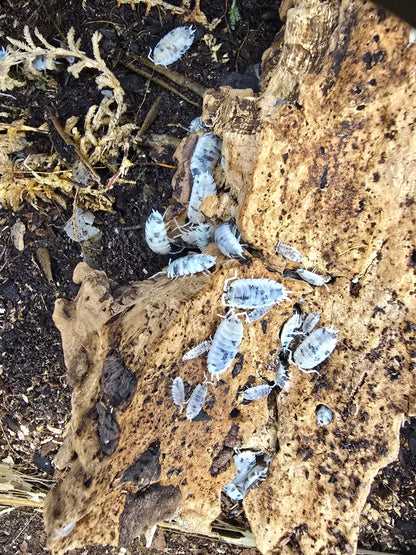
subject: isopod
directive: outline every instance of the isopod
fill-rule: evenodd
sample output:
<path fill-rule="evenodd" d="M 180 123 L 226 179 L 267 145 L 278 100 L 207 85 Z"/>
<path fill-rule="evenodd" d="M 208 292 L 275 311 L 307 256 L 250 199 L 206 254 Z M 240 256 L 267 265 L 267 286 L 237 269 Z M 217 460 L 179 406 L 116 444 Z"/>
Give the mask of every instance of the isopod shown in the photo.
<path fill-rule="evenodd" d="M 210 132 L 206 132 L 199 140 L 192 155 L 190 165 L 190 170 L 193 177 L 204 172 L 213 173 L 219 159 L 221 153 L 222 141 L 219 137 Z"/>
<path fill-rule="evenodd" d="M 337 337 L 338 331 L 331 327 L 323 327 L 315 330 L 297 347 L 293 354 L 292 360 L 297 367 L 303 371 L 315 368 L 330 356 L 336 346 L 338 338 Z"/>
<path fill-rule="evenodd" d="M 243 400 L 252 401 L 260 399 L 268 396 L 272 390 L 274 386 L 271 386 L 265 383 L 266 384 L 261 384 L 257 386 L 252 387 L 242 392 Z"/>
<path fill-rule="evenodd" d="M 288 318 L 282 327 L 280 334 L 281 349 L 282 353 L 287 352 L 291 343 L 301 332 L 299 331 L 302 325 L 302 314 L 298 307 L 295 305 L 292 316 Z"/>
<path fill-rule="evenodd" d="M 288 388 L 289 383 L 290 379 L 288 373 L 288 369 L 280 360 L 278 370 L 276 371 L 275 378 L 274 382 L 276 386 L 283 390 Z"/>
<path fill-rule="evenodd" d="M 191 121 L 189 127 L 189 131 L 190 133 L 200 131 L 204 131 L 210 127 L 207 124 L 202 121 L 202 117 L 198 116 Z"/>
<path fill-rule="evenodd" d="M 246 323 L 250 324 L 258 320 L 267 314 L 274 306 L 275 305 L 265 305 L 267 306 L 259 307 L 254 309 L 250 312 L 246 314 Z"/>
<path fill-rule="evenodd" d="M 209 339 L 198 344 L 194 347 L 185 353 L 183 357 L 182 356 L 182 361 L 190 360 L 196 358 L 197 358 L 209 350 L 213 340 Z"/>
<path fill-rule="evenodd" d="M 208 222 L 203 223 L 199 223 L 191 227 L 187 230 L 180 233 L 180 235 L 183 241 L 189 244 L 195 245 L 202 252 L 214 239 L 214 226 Z"/>
<path fill-rule="evenodd" d="M 173 401 L 176 406 L 180 407 L 181 411 L 182 412 L 185 401 L 185 397 L 184 384 L 182 378 L 178 376 L 174 378 L 171 388 L 171 392 Z"/>
<path fill-rule="evenodd" d="M 312 285 L 319 286 L 325 286 L 328 291 L 329 291 L 327 284 L 330 280 L 325 281 L 325 278 L 321 275 L 317 274 L 313 271 L 310 271 L 303 268 L 296 269 L 296 273 L 305 281 Z"/>
<path fill-rule="evenodd" d="M 193 420 L 201 411 L 205 401 L 207 393 L 208 382 L 204 382 L 197 385 L 193 391 L 187 403 L 186 416 L 188 420 Z"/>
<path fill-rule="evenodd" d="M 247 474 L 250 469 L 255 465 L 256 461 L 256 456 L 255 452 L 250 450 L 242 451 L 233 456 L 234 460 L 237 471 L 237 474 L 244 475 L 242 474 Z"/>
<path fill-rule="evenodd" d="M 168 254 L 171 250 L 171 239 L 168 237 L 165 224 L 163 220 L 163 216 L 157 211 L 153 210 L 146 221 L 145 228 L 145 236 L 146 242 L 150 249 L 157 254 L 162 254 L 160 255 Z"/>
<path fill-rule="evenodd" d="M 239 237 L 237 237 L 238 230 L 237 226 L 233 225 L 228 222 L 224 222 L 215 228 L 215 242 L 219 250 L 226 256 L 230 258 L 237 258 L 241 257 L 244 258 L 243 253 L 243 248 L 239 241 Z"/>
<path fill-rule="evenodd" d="M 231 500 L 238 501 L 244 499 L 244 495 L 240 488 L 235 485 L 234 483 L 229 483 L 231 484 L 228 484 L 223 488 L 225 492 Z"/>
<path fill-rule="evenodd" d="M 156 45 L 152 54 L 150 48 L 148 58 L 156 65 L 161 65 L 166 67 L 179 59 L 189 48 L 193 44 L 195 31 L 191 26 L 189 27 L 180 26 L 175 28 L 163 37 Z"/>
<path fill-rule="evenodd" d="M 319 312 L 315 311 L 306 316 L 302 326 L 302 333 L 306 335 L 310 333 L 315 327 L 319 321 L 321 316 Z"/>
<path fill-rule="evenodd" d="M 279 241 L 276 247 L 275 252 L 292 261 L 301 264 L 303 261 L 303 257 L 301 253 L 295 248 L 289 245 L 282 243 Z"/>
<path fill-rule="evenodd" d="M 199 209 L 202 202 L 208 195 L 216 195 L 217 191 L 216 184 L 210 172 L 203 171 L 195 176 L 187 211 L 187 215 L 190 222 L 196 224 L 204 221 L 204 217 Z"/>
<path fill-rule="evenodd" d="M 289 299 L 288 295 L 290 292 L 280 283 L 276 281 L 263 278 L 257 279 L 238 279 L 229 285 L 225 284 L 226 292 L 223 296 L 223 303 L 225 298 L 229 306 L 245 309 L 249 309 L 262 307 L 277 304 Z"/>
<path fill-rule="evenodd" d="M 231 364 L 237 353 L 243 337 L 243 325 L 236 314 L 232 314 L 221 322 L 213 338 L 211 348 L 208 353 L 207 362 L 208 366 L 208 370 L 212 376 L 218 376 L 225 372 Z"/>
<path fill-rule="evenodd" d="M 319 404 L 316 408 L 316 412 L 315 410 L 318 425 L 321 426 L 326 426 L 332 421 L 333 417 L 333 413 L 331 409 L 325 405 Z"/>
<path fill-rule="evenodd" d="M 205 271 L 215 265 L 217 257 L 205 254 L 191 254 L 175 260 L 169 263 L 166 272 L 168 278 L 173 279 L 178 277 Z"/>

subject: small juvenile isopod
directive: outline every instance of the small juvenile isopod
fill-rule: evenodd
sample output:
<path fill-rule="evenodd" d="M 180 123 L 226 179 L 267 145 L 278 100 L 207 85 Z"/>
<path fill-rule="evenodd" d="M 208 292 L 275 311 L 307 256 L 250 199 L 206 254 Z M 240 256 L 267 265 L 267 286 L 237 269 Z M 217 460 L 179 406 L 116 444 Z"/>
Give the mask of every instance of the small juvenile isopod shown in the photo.
<path fill-rule="evenodd" d="M 239 279 L 227 286 L 227 282 L 231 279 L 226 280 L 224 287 L 226 291 L 222 298 L 227 300 L 229 306 L 245 309 L 257 308 L 277 304 L 289 299 L 288 295 L 289 293 L 282 284 L 276 281 L 263 278 L 257 279 Z"/>
<path fill-rule="evenodd" d="M 192 254 L 180 258 L 169 263 L 166 272 L 166 274 L 169 279 L 173 279 L 178 277 L 205 271 L 215 265 L 217 257 L 205 254 Z"/>
<path fill-rule="evenodd" d="M 302 333 L 306 335 L 310 333 L 315 327 L 319 321 L 321 316 L 319 312 L 315 311 L 306 316 L 302 326 Z"/>
<path fill-rule="evenodd" d="M 156 45 L 152 54 L 150 48 L 148 58 L 156 65 L 161 65 L 166 67 L 176 61 L 187 51 L 194 41 L 195 30 L 190 27 L 179 26 L 175 28 L 163 37 Z"/>
<path fill-rule="evenodd" d="M 265 384 L 261 384 L 257 386 L 252 387 L 243 391 L 242 394 L 243 400 L 252 401 L 260 399 L 268 396 L 273 389 L 274 386 L 271 386 L 266 383 Z"/>
<path fill-rule="evenodd" d="M 322 404 L 319 404 L 316 408 L 316 412 L 315 410 L 317 421 L 319 426 L 327 426 L 333 419 L 333 414 L 332 410 L 328 407 Z"/>
<path fill-rule="evenodd" d="M 317 274 L 313 271 L 310 271 L 303 268 L 300 268 L 296 270 L 297 274 L 305 281 L 312 285 L 319 286 L 325 286 L 328 291 L 329 291 L 327 284 L 330 280 L 329 278 L 326 282 L 325 279 L 322 275 Z"/>
<path fill-rule="evenodd" d="M 246 317 L 245 321 L 249 324 L 254 322 L 258 320 L 267 314 L 274 306 L 275 305 L 266 305 L 266 306 L 253 309 L 250 313 L 246 313 Z"/>
<path fill-rule="evenodd" d="M 209 339 L 198 344 L 194 347 L 185 353 L 183 357 L 182 356 L 182 361 L 190 360 L 196 358 L 197 358 L 209 350 L 213 340 Z"/>
<path fill-rule="evenodd" d="M 274 381 L 276 386 L 283 390 L 288 388 L 289 383 L 290 379 L 288 373 L 288 368 L 280 361 L 278 369 L 276 372 Z"/>
<path fill-rule="evenodd" d="M 211 174 L 211 173 L 205 171 L 200 173 L 195 176 L 187 211 L 187 215 L 190 222 L 196 224 L 204 221 L 204 217 L 200 211 L 200 206 L 203 200 L 209 195 L 216 195 L 217 191 L 216 184 Z"/>
<path fill-rule="evenodd" d="M 338 331 L 331 327 L 325 327 L 314 330 L 297 348 L 293 354 L 292 360 L 297 367 L 302 371 L 304 371 L 315 368 L 330 356 L 336 346 L 338 338 L 337 337 Z M 317 373 L 317 371 L 312 371 Z"/>
<path fill-rule="evenodd" d="M 193 177 L 203 172 L 213 173 L 219 159 L 221 153 L 222 141 L 219 137 L 210 132 L 206 132 L 199 140 L 192 155 L 190 165 L 190 170 Z"/>
<path fill-rule="evenodd" d="M 301 332 L 299 331 L 302 325 L 302 314 L 298 307 L 295 305 L 292 316 L 288 318 L 282 327 L 280 334 L 281 348 L 282 353 L 287 352 L 291 343 Z"/>
<path fill-rule="evenodd" d="M 184 242 L 194 245 L 202 252 L 214 239 L 214 226 L 208 222 L 199 223 L 190 227 L 190 228 L 185 231 L 181 232 L 180 236 Z"/>
<path fill-rule="evenodd" d="M 303 257 L 301 253 L 295 248 L 289 245 L 282 243 L 279 241 L 276 247 L 275 252 L 292 261 L 301 264 L 303 261 Z"/>
<path fill-rule="evenodd" d="M 185 401 L 185 397 L 184 384 L 182 378 L 178 376 L 174 378 L 171 388 L 171 392 L 173 401 L 176 406 L 180 407 L 181 411 L 182 412 Z"/>
<path fill-rule="evenodd" d="M 215 228 L 215 242 L 219 250 L 226 256 L 230 258 L 244 258 L 243 253 L 243 248 L 239 241 L 239 237 L 237 237 L 238 230 L 237 226 L 233 225 L 228 222 L 224 222 Z"/>
<path fill-rule="evenodd" d="M 209 374 L 217 377 L 226 371 L 231 364 L 237 353 L 243 337 L 243 325 L 236 314 L 232 314 L 221 322 L 213 338 L 211 348 L 208 353 L 207 361 Z"/>
<path fill-rule="evenodd" d="M 145 236 L 146 242 L 150 249 L 157 254 L 162 254 L 160 255 L 168 254 L 171 250 L 171 239 L 168 237 L 165 224 L 163 220 L 163 216 L 157 211 L 153 210 L 146 221 L 145 228 Z"/>
<path fill-rule="evenodd" d="M 187 403 L 186 416 L 188 420 L 193 420 L 201 411 L 205 401 L 207 393 L 208 382 L 204 382 L 197 385 L 193 391 Z"/>

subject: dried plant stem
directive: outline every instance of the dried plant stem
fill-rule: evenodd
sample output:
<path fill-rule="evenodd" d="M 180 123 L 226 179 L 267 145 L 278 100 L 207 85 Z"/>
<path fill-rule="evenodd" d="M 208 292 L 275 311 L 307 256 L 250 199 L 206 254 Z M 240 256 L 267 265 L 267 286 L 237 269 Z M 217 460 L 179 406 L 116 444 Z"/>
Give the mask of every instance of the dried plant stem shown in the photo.
<path fill-rule="evenodd" d="M 0 494 L 0 505 L 19 506 L 24 506 L 31 507 L 42 508 L 44 504 L 43 501 L 32 501 L 27 499 L 23 499 L 10 496 L 1 496 Z"/>
<path fill-rule="evenodd" d="M 161 80 L 149 73 L 141 69 L 137 68 L 130 62 L 125 61 L 121 63 L 126 67 L 138 74 L 146 78 L 151 80 L 155 83 L 164 88 L 175 94 L 190 104 L 198 108 L 201 108 L 201 104 L 193 101 L 189 99 L 175 88 Z"/>
<path fill-rule="evenodd" d="M 162 93 L 156 100 L 151 107 L 148 112 L 137 134 L 137 137 L 143 137 L 156 118 L 159 112 L 160 105 L 163 97 L 166 93 Z"/>
<path fill-rule="evenodd" d="M 142 55 L 139 59 L 141 63 L 156 71 L 166 77 L 179 86 L 186 88 L 190 90 L 201 97 L 206 93 L 207 87 L 201 85 L 177 72 L 171 70 L 160 65 L 155 65 L 147 58 Z"/>

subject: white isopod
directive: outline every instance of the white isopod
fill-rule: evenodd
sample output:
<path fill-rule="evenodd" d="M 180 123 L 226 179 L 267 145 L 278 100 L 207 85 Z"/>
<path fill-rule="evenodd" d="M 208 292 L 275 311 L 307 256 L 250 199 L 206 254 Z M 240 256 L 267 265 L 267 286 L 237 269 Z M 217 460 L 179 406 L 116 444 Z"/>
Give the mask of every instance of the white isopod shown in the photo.
<path fill-rule="evenodd" d="M 243 337 L 243 325 L 236 314 L 232 314 L 223 320 L 217 329 L 212 342 L 211 349 L 209 350 L 207 359 L 208 369 L 212 377 L 215 376 L 217 377 L 226 371 L 231 364 L 237 353 Z"/>
<path fill-rule="evenodd" d="M 256 308 L 251 311 L 252 312 L 246 313 L 246 323 L 250 324 L 258 320 L 267 314 L 274 306 L 273 303 L 272 305 L 268 305 L 261 307 Z"/>
<path fill-rule="evenodd" d="M 244 450 L 246 451 L 241 451 L 234 455 L 234 460 L 237 471 L 237 474 L 243 475 L 248 473 L 248 472 L 256 463 L 256 452 L 249 450 Z"/>
<path fill-rule="evenodd" d="M 205 271 L 215 265 L 217 257 L 205 254 L 191 254 L 175 260 L 169 263 L 166 272 L 168 278 L 173 279 L 178 277 Z"/>
<path fill-rule="evenodd" d="M 222 141 L 219 137 L 210 132 L 203 135 L 198 141 L 191 159 L 190 166 L 191 173 L 193 177 L 203 172 L 213 173 L 219 159 L 221 153 Z"/>
<path fill-rule="evenodd" d="M 263 278 L 257 279 L 239 279 L 227 286 L 227 282 L 235 278 L 231 278 L 225 281 L 224 290 L 227 290 L 223 296 L 223 303 L 228 302 L 228 306 L 244 309 L 249 309 L 262 307 L 277 304 L 289 299 L 288 295 L 289 293 L 282 284 L 276 281 Z"/>
<path fill-rule="evenodd" d="M 215 228 L 215 242 L 219 250 L 226 256 L 230 258 L 244 258 L 243 253 L 243 248 L 239 241 L 239 235 L 237 238 L 238 231 L 237 226 L 233 225 L 228 222 L 224 222 Z"/>
<path fill-rule="evenodd" d="M 228 484 L 223 488 L 225 492 L 231 500 L 238 501 L 244 499 L 244 495 L 240 488 L 233 483 L 229 483 L 231 484 Z"/>
<path fill-rule="evenodd" d="M 173 401 L 176 406 L 180 407 L 182 412 L 185 401 L 185 393 L 183 379 L 179 376 L 174 378 L 171 388 L 171 392 Z"/>
<path fill-rule="evenodd" d="M 168 254 L 171 250 L 171 244 L 172 240 L 168 237 L 165 224 L 163 220 L 163 216 L 157 211 L 153 210 L 146 221 L 145 228 L 145 236 L 146 242 L 150 249 L 157 254 L 162 254 L 160 255 Z"/>
<path fill-rule="evenodd" d="M 296 271 L 301 278 L 305 281 L 312 285 L 319 286 L 325 286 L 328 291 L 329 291 L 327 284 L 330 280 L 329 278 L 326 282 L 325 279 L 322 275 L 317 274 L 313 271 L 310 271 L 303 268 L 300 268 L 296 270 Z"/>
<path fill-rule="evenodd" d="M 243 400 L 252 401 L 260 399 L 268 396 L 273 389 L 274 386 L 271 386 L 267 384 L 262 384 L 249 388 L 242 392 Z"/>
<path fill-rule="evenodd" d="M 280 360 L 279 362 L 279 366 L 277 371 L 276 372 L 274 381 L 276 386 L 283 390 L 287 389 L 289 384 L 290 379 L 288 373 L 288 369 Z"/>
<path fill-rule="evenodd" d="M 214 226 L 208 222 L 203 223 L 199 223 L 190 227 L 190 228 L 185 231 L 181 232 L 180 236 L 184 242 L 194 245 L 202 252 L 214 239 Z"/>
<path fill-rule="evenodd" d="M 182 361 L 190 360 L 196 358 L 197 358 L 209 350 L 211 346 L 213 340 L 209 339 L 198 344 L 194 347 L 185 353 L 186 354 L 182 357 Z"/>
<path fill-rule="evenodd" d="M 331 327 L 325 327 L 314 330 L 297 348 L 293 354 L 292 361 L 302 372 L 316 367 L 329 357 L 335 348 L 337 343 L 338 337 L 337 338 L 338 331 Z M 315 370 L 311 371 L 320 374 Z"/>
<path fill-rule="evenodd" d="M 193 391 L 187 403 L 186 416 L 188 420 L 193 420 L 201 411 L 205 401 L 207 393 L 208 382 L 204 382 L 197 385 Z"/>
<path fill-rule="evenodd" d="M 166 67 L 176 61 L 187 51 L 194 41 L 195 30 L 190 27 L 179 26 L 175 28 L 163 37 L 156 45 L 152 54 L 150 48 L 148 58 L 156 65 L 161 65 Z"/>
<path fill-rule="evenodd" d="M 315 327 L 319 321 L 321 317 L 320 313 L 317 311 L 315 311 L 306 316 L 302 326 L 302 333 L 306 335 L 310 333 Z"/>
<path fill-rule="evenodd" d="M 316 412 L 315 410 L 317 421 L 319 426 L 327 426 L 333 419 L 333 413 L 331 409 L 325 405 L 319 404 L 316 408 Z"/>
<path fill-rule="evenodd" d="M 301 333 L 300 329 L 302 325 L 302 313 L 295 305 L 292 316 L 288 318 L 282 327 L 280 334 L 281 349 L 282 353 L 286 353 L 289 349 L 289 347 L 293 340 Z"/>
<path fill-rule="evenodd" d="M 200 211 L 200 206 L 203 200 L 209 195 L 216 195 L 217 191 L 216 184 L 211 174 L 211 173 L 205 171 L 200 173 L 195 176 L 187 211 L 187 215 L 190 222 L 196 224 L 204 221 L 204 217 Z"/>
<path fill-rule="evenodd" d="M 275 252 L 292 261 L 301 264 L 303 261 L 303 257 L 301 253 L 295 248 L 289 245 L 282 243 L 279 241 L 276 247 Z"/>
<path fill-rule="evenodd" d="M 191 121 L 189 127 L 189 131 L 190 133 L 200 131 L 204 131 L 208 129 L 209 127 L 206 123 L 202 121 L 202 117 L 198 116 Z"/>

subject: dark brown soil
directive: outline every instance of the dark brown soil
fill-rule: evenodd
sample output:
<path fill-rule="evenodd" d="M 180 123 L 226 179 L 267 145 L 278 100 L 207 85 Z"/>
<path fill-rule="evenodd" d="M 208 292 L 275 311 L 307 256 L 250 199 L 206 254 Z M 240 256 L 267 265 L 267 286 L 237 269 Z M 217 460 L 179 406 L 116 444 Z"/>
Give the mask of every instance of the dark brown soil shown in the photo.
<path fill-rule="evenodd" d="M 59 448 L 62 432 L 69 419 L 71 390 L 67 383 L 59 334 L 51 319 L 56 298 L 73 298 L 78 291 L 72 280 L 73 269 L 83 259 L 80 245 L 70 240 L 62 229 L 72 213 L 72 201 L 68 198 L 68 209 L 39 201 L 36 206 L 25 204 L 17 213 L 0 209 L 0 315 L 2 327 L 0 357 L 0 377 L 1 459 L 10 458 L 21 472 L 44 478 L 59 479 L 51 461 Z M 144 4 L 134 11 L 127 5 L 117 6 L 116 0 L 87 0 L 85 10 L 80 0 L 4 0 L 0 7 L 0 46 L 7 46 L 6 36 L 21 38 L 24 25 L 38 28 L 50 42 L 63 39 L 72 25 L 86 52 L 91 51 L 91 35 L 97 30 L 104 34 L 100 46 L 102 55 L 125 89 L 129 110 L 125 117 L 140 126 L 156 98 L 165 91 L 159 114 L 149 132 L 182 138 L 191 120 L 201 114 L 199 109 L 151 82 L 146 96 L 147 81 L 124 66 L 134 56 L 144 55 L 169 30 L 184 22 L 161 10 L 153 9 L 146 16 Z M 144 278 L 162 269 L 168 258 L 154 255 L 144 242 L 144 223 L 152 208 L 165 211 L 171 196 L 171 180 L 175 169 L 156 165 L 162 162 L 172 166 L 173 149 L 158 151 L 141 147 L 130 157 L 135 164 L 127 176 L 135 185 L 117 185 L 110 193 L 114 197 L 113 212 L 97 212 L 95 224 L 102 230 L 102 240 L 93 255 L 93 264 L 120 285 Z M 220 55 L 228 54 L 228 63 L 215 62 L 207 45 L 200 40 L 205 31 L 202 26 L 196 26 L 197 46 L 191 51 L 196 55 L 183 57 L 171 68 L 207 87 L 219 86 L 232 72 L 250 72 L 250 67 L 258 62 L 280 27 L 277 3 L 273 0 L 237 0 L 242 19 L 232 31 L 227 14 L 231 2 L 201 2 L 201 8 L 209 19 L 225 16 L 212 34 L 221 46 Z M 369 499 L 373 512 L 361 532 L 361 542 L 367 548 L 416 554 L 415 474 L 416 470 L 416 425 L 413 421 L 404 427 L 400 458 L 378 476 Z M 83 118 L 91 105 L 100 102 L 101 96 L 88 72 L 79 79 L 57 72 L 56 87 L 29 82 L 27 86 L 13 91 L 17 101 L 0 96 L 0 103 L 16 113 L 27 112 L 29 125 L 38 126 L 44 122 L 48 111 L 54 109 L 62 123 L 73 114 Z M 3 514 L 0 523 L 0 554 L 19 553 L 37 555 L 45 552 L 41 513 L 34 509 L 20 508 Z M 173 533 L 159 531 L 151 552 L 204 554 L 215 553 L 250 555 L 256 551 Z M 32 147 L 38 152 L 58 151 L 63 158 L 71 156 L 55 136 L 36 136 Z M 51 257 L 53 282 L 47 280 L 36 258 L 36 250 L 41 247 L 47 248 Z M 25 225 L 24 250 L 20 252 L 12 244 L 10 229 L 18 219 Z M 80 553 L 120 553 L 119 549 L 99 547 L 76 551 Z M 137 541 L 124 553 L 138 553 L 146 551 Z M 188 91 L 181 91 L 192 101 L 200 104 L 201 98 Z M 112 176 L 104 169 L 100 173 L 106 180 Z M 244 521 L 237 516 L 236 523 Z"/>

